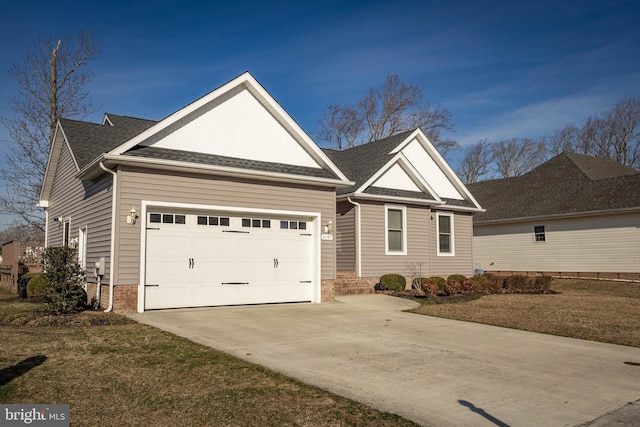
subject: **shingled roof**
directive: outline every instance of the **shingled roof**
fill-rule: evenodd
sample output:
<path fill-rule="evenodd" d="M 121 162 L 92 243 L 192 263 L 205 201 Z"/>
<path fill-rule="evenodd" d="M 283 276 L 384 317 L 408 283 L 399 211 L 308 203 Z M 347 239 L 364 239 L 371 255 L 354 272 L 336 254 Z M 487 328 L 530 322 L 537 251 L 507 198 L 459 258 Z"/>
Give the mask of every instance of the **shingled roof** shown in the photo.
<path fill-rule="evenodd" d="M 61 125 L 79 168 L 82 169 L 89 164 L 103 153 L 110 151 L 136 135 L 153 126 L 156 122 L 154 121 L 110 114 L 105 115 L 111 124 L 107 123 L 102 124 L 66 119 L 60 119 Z"/>
<path fill-rule="evenodd" d="M 640 171 L 620 164 L 612 160 L 567 152 L 563 152 L 529 172 L 521 176 L 496 180 L 489 180 L 467 185 L 467 187 L 486 211 L 474 216 L 474 223 L 506 221 L 510 220 L 603 211 L 640 208 Z"/>
<path fill-rule="evenodd" d="M 348 178 L 356 183 L 355 185 L 347 188 L 339 189 L 336 194 L 348 194 L 353 192 L 380 170 L 396 154 L 389 154 L 415 130 L 411 130 L 379 140 L 364 144 L 340 151 L 329 149 L 322 149 Z M 434 196 L 429 194 L 396 190 L 384 189 L 385 195 L 391 196 L 421 198 L 428 198 L 433 200 Z M 374 189 L 370 188 L 367 192 L 373 193 L 383 191 L 380 189 Z"/>
<path fill-rule="evenodd" d="M 211 165 L 233 168 L 237 168 L 269 172 L 297 175 L 308 176 L 322 178 L 339 179 L 334 173 L 326 169 L 307 167 L 278 163 L 260 161 L 187 151 L 153 147 L 154 146 L 137 146 L 126 152 L 126 155 L 137 157 L 141 157 Z"/>

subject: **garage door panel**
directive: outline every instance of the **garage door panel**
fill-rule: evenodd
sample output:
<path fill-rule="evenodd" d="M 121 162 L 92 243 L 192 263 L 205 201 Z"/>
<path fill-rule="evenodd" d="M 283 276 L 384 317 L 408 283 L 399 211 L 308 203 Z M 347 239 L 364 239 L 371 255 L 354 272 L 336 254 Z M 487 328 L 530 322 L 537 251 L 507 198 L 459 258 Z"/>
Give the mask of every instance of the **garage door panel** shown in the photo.
<path fill-rule="evenodd" d="M 305 231 L 279 228 L 280 219 L 262 218 L 258 220 L 254 218 L 232 217 L 226 227 L 197 223 L 197 214 L 186 214 L 186 223 L 166 225 L 147 230 L 146 284 L 145 291 L 145 309 L 163 308 L 310 301 L 314 299 L 313 235 Z"/>

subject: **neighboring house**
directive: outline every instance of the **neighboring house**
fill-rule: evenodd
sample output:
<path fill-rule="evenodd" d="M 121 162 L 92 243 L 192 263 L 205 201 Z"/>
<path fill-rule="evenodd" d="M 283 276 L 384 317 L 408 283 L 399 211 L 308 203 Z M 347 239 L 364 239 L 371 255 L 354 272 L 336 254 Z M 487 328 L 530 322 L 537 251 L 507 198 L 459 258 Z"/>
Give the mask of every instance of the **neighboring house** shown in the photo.
<path fill-rule="evenodd" d="M 40 197 L 40 205 L 46 209 L 46 244 L 50 246 L 71 245 L 77 247 L 79 263 L 87 270 L 89 298 L 96 297 L 107 310 L 130 311 L 164 308 L 302 301 L 320 302 L 332 299 L 335 273 L 335 240 L 320 240 L 324 225 L 335 222 L 335 189 L 353 185 L 345 176 L 251 75 L 247 72 L 157 123 L 109 114 L 98 124 L 61 119 L 57 126 Z"/>
<path fill-rule="evenodd" d="M 640 172 L 611 160 L 564 152 L 522 176 L 468 184 L 469 189 L 487 211 L 474 217 L 474 259 L 478 266 L 488 271 L 509 273 L 544 274 L 562 276 L 619 278 L 618 279 L 640 279 Z"/>
<path fill-rule="evenodd" d="M 184 307 L 306 301 L 317 302 L 333 300 L 337 271 L 347 271 L 377 281 L 382 273 L 404 273 L 409 263 L 420 263 L 424 274 L 471 273 L 473 266 L 471 248 L 472 214 L 481 208 L 419 129 L 339 153 L 321 150 L 248 72 L 158 122 L 106 114 L 101 124 L 61 119 L 58 123 L 41 192 L 40 205 L 46 209 L 46 246 L 69 245 L 78 249 L 78 261 L 87 272 L 87 294 L 109 310 L 126 311 Z"/>
<path fill-rule="evenodd" d="M 473 271 L 472 246 L 472 216 L 483 209 L 419 128 L 380 140 L 341 151 L 324 150 L 355 185 L 337 190 L 337 212 L 336 229 L 337 251 L 337 271 L 347 277 L 352 275 L 374 284 L 382 274 L 395 273 L 411 277 L 439 275 L 446 276 L 455 273 L 471 275 Z"/>

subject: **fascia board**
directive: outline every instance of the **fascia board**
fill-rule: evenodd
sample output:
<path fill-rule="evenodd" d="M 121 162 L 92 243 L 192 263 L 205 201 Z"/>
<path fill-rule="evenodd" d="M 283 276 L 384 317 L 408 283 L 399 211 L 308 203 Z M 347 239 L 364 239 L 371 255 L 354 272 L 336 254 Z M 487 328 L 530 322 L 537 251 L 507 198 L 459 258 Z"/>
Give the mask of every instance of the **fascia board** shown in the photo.
<path fill-rule="evenodd" d="M 275 118 L 279 120 L 299 142 L 303 142 L 303 148 L 320 164 L 327 167 L 342 180 L 349 181 L 347 177 L 319 147 L 297 123 L 282 107 L 250 73 L 246 73 L 247 80 L 250 84 L 247 85 L 248 90 L 273 114 Z"/>
<path fill-rule="evenodd" d="M 522 217 L 501 219 L 481 221 L 474 221 L 474 226 L 495 225 L 522 222 L 530 222 L 544 220 L 563 219 L 594 216 L 613 215 L 623 213 L 627 213 L 640 212 L 640 207 L 632 207 L 630 208 L 625 208 L 606 210 L 587 211 L 581 212 L 575 212 L 559 214 L 552 214 L 526 217 Z"/>
<path fill-rule="evenodd" d="M 435 197 L 435 200 L 442 202 L 442 200 L 419 172 L 401 151 L 398 163 L 403 167 L 403 168 L 412 178 L 423 186 L 423 192 L 425 190 Z"/>
<path fill-rule="evenodd" d="M 254 179 L 303 184 L 312 184 L 331 187 L 343 188 L 355 185 L 355 182 L 328 178 L 311 177 L 246 169 L 242 169 L 220 166 L 160 159 L 154 159 L 122 155 L 112 155 L 106 154 L 102 157 L 102 161 L 106 166 L 119 165 L 151 167 L 182 172 L 193 172 L 206 173 L 214 175 Z"/>
<path fill-rule="evenodd" d="M 303 148 L 320 164 L 329 168 L 343 181 L 348 182 L 349 180 L 337 167 L 320 149 L 302 129 L 262 86 L 258 82 L 248 71 L 216 89 L 167 117 L 123 144 L 106 154 L 112 155 L 122 154 L 157 133 L 191 113 L 223 95 L 236 87 L 243 85 L 273 114 L 275 119 L 285 126 L 296 140 L 303 143 Z"/>
<path fill-rule="evenodd" d="M 58 119 L 53 139 L 53 143 L 49 152 L 48 158 L 39 198 L 38 206 L 46 207 L 43 205 L 48 204 L 48 201 L 53 183 L 55 173 L 57 169 L 62 148 L 61 144 L 65 144 L 68 149 L 77 172 L 79 171 L 79 167 L 73 152 L 71 148 L 63 128 L 59 120 Z M 61 137 L 62 141 L 59 142 Z"/>
<path fill-rule="evenodd" d="M 421 129 L 417 129 L 409 138 L 415 138 L 432 157 L 435 162 L 441 169 L 457 190 L 465 196 L 475 205 L 477 209 L 483 209 L 477 201 L 458 177 L 456 173 L 453 171 L 448 163 L 438 151 Z M 404 145 L 402 148 L 408 144 L 407 139 L 400 145 Z"/>
<path fill-rule="evenodd" d="M 384 201 L 400 203 L 405 203 L 422 205 L 437 206 L 442 206 L 445 202 L 441 201 L 426 199 L 419 199 L 403 197 L 370 194 L 366 193 L 353 193 L 337 195 L 335 199 L 339 200 L 351 198 L 358 200 L 367 200 Z"/>

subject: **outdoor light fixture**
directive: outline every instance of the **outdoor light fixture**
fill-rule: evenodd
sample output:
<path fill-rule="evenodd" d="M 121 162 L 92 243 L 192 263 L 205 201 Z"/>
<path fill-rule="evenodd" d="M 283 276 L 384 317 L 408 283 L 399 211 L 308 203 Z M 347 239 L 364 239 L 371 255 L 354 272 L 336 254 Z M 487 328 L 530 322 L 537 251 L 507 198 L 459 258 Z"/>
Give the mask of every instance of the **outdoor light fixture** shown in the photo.
<path fill-rule="evenodd" d="M 329 220 L 327 224 L 324 228 L 324 232 L 327 233 L 331 234 L 333 230 L 333 224 L 332 220 Z"/>
<path fill-rule="evenodd" d="M 134 207 L 132 207 L 132 208 L 127 216 L 127 223 L 132 225 L 136 225 L 135 224 L 138 218 L 137 214 L 136 216 L 136 211 Z"/>

